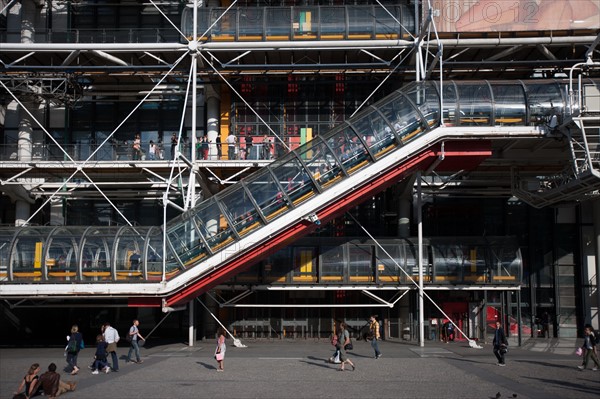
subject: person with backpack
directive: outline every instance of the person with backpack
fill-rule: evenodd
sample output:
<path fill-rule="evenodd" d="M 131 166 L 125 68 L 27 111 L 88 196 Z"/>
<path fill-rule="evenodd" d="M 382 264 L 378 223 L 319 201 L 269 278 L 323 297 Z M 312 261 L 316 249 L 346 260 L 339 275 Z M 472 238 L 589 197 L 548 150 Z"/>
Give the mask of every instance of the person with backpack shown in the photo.
<path fill-rule="evenodd" d="M 78 325 L 73 325 L 70 332 L 70 336 L 67 336 L 66 357 L 67 362 L 72 370 L 70 375 L 76 375 L 79 371 L 77 364 L 77 359 L 79 351 L 82 347 L 82 343 L 83 339 L 81 334 L 78 330 Z"/>
<path fill-rule="evenodd" d="M 145 340 L 143 336 L 139 332 L 139 320 L 133 319 L 133 324 L 130 328 L 128 333 L 127 340 L 130 344 L 130 348 L 127 357 L 127 362 L 133 362 L 139 364 L 143 362 L 140 357 L 139 342 L 141 340 Z M 137 358 L 134 362 L 131 357 L 133 352 Z"/>
<path fill-rule="evenodd" d="M 584 341 L 582 347 L 581 347 L 584 353 L 582 365 L 578 366 L 578 369 L 582 370 L 582 371 L 586 369 L 590 358 L 590 356 L 596 365 L 591 369 L 596 372 L 600 367 L 600 363 L 597 355 L 596 348 L 600 340 L 600 337 L 597 337 L 598 333 L 595 334 L 592 325 L 586 324 L 584 327 Z"/>

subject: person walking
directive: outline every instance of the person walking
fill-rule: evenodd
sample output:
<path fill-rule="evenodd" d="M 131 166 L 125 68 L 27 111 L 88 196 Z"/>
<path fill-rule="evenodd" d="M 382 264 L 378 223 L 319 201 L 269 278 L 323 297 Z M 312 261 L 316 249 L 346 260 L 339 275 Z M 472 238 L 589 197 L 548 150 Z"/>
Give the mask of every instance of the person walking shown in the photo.
<path fill-rule="evenodd" d="M 593 328 L 589 323 L 584 326 L 584 342 L 582 346 L 582 350 L 584 351 L 582 365 L 578 366 L 578 369 L 582 370 L 582 371 L 586 369 L 590 358 L 590 356 L 596 365 L 591 369 L 596 372 L 600 367 L 600 363 L 597 355 L 596 348 L 596 338 L 594 333 Z"/>
<path fill-rule="evenodd" d="M 39 379 L 39 385 L 44 395 L 52 399 L 57 397 L 69 391 L 74 391 L 76 388 L 77 382 L 64 382 L 60 380 L 60 374 L 56 372 L 56 363 L 51 363 L 48 367 L 48 371 L 42 374 Z"/>
<path fill-rule="evenodd" d="M 339 371 L 344 371 L 345 365 L 349 364 L 354 372 L 355 368 L 356 368 L 354 364 L 347 356 L 345 348 L 350 342 L 350 336 L 348 331 L 344 322 L 341 322 L 339 326 L 338 339 L 336 344 L 336 348 L 339 353 L 340 364 Z"/>
<path fill-rule="evenodd" d="M 496 328 L 494 333 L 493 346 L 493 352 L 496 357 L 498 361 L 497 366 L 505 366 L 505 354 L 507 353 L 508 343 L 505 333 L 500 321 L 496 321 Z"/>
<path fill-rule="evenodd" d="M 66 349 L 66 360 L 69 365 L 71 369 L 71 375 L 76 375 L 79 371 L 77 363 L 78 354 L 82 346 L 83 339 L 81 334 L 78 330 L 78 325 L 73 325 L 70 331 L 70 335 L 66 337 L 68 342 Z"/>
<path fill-rule="evenodd" d="M 104 323 L 103 336 L 107 344 L 107 352 L 111 354 L 112 364 L 112 371 L 117 372 L 119 371 L 118 358 L 117 351 L 116 353 L 117 347 L 117 343 L 121 340 L 117 330 L 112 327 L 109 322 Z"/>
<path fill-rule="evenodd" d="M 222 373 L 224 370 L 224 359 L 226 350 L 225 337 L 223 329 L 219 329 L 218 334 L 217 344 L 214 357 L 218 364 L 217 371 Z"/>
<path fill-rule="evenodd" d="M 99 371 L 103 371 L 106 373 L 110 373 L 110 368 L 107 361 L 107 348 L 108 344 L 104 340 L 103 335 L 98 334 L 96 338 L 96 350 L 94 358 L 94 362 L 92 366 L 92 374 L 99 374 Z"/>
<path fill-rule="evenodd" d="M 128 340 L 130 343 L 130 348 L 127 357 L 126 362 L 133 362 L 139 364 L 143 362 L 140 357 L 139 340 L 146 340 L 139 332 L 139 320 L 133 319 L 133 324 L 130 328 L 128 334 Z M 132 357 L 132 352 L 135 353 L 136 359 L 134 362 L 131 357 Z"/>
<path fill-rule="evenodd" d="M 377 341 L 381 339 L 379 322 L 377 320 L 375 315 L 372 315 L 369 320 L 369 325 L 371 344 L 375 354 L 375 359 L 379 359 L 382 355 L 379 348 Z"/>
<path fill-rule="evenodd" d="M 23 393 L 27 399 L 28 398 L 36 396 L 40 393 L 38 385 L 39 378 L 38 374 L 40 370 L 40 365 L 37 363 L 33 363 L 30 367 L 27 373 L 24 377 L 19 386 L 17 390 L 14 394 L 17 395 Z"/>

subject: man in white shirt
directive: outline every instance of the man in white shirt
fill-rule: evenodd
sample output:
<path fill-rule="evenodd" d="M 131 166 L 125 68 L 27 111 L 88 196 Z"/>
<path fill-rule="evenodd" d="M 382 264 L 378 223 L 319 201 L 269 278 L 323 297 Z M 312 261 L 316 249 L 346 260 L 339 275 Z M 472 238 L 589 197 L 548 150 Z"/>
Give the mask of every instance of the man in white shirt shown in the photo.
<path fill-rule="evenodd" d="M 226 141 L 228 145 L 228 159 L 230 160 L 234 160 L 235 158 L 235 148 L 237 139 L 235 135 L 230 131 L 229 135 L 227 136 Z"/>
<path fill-rule="evenodd" d="M 116 352 L 118 342 L 120 338 L 117 330 L 110 326 L 110 323 L 106 322 L 103 327 L 103 334 L 105 342 L 108 344 L 107 348 L 107 352 L 111 354 L 112 362 L 112 371 L 118 372 L 119 368 L 118 361 L 118 356 Z"/>

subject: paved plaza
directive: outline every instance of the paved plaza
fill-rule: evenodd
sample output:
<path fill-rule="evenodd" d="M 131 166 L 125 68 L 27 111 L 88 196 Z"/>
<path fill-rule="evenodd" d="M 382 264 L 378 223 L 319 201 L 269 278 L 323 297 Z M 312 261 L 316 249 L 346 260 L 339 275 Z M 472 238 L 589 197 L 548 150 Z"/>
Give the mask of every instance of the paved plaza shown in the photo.
<path fill-rule="evenodd" d="M 384 341 L 379 344 L 383 357 L 375 360 L 369 343 L 357 340 L 349 356 L 357 366 L 355 371 L 337 372 L 337 366 L 326 362 L 334 350 L 328 340 L 241 340 L 246 347 L 237 349 L 229 338 L 224 373 L 217 372 L 213 358 L 214 341 L 198 341 L 194 348 L 181 344 L 162 344 L 149 342 L 142 350 L 143 364 L 125 364 L 124 357 L 129 349 L 125 346 L 119 346 L 120 372 L 94 375 L 87 368 L 95 349 L 86 347 L 79 355 L 80 374 L 72 377 L 62 370 L 65 364 L 62 348 L 0 348 L 0 399 L 11 398 L 30 365 L 38 361 L 44 371 L 51 361 L 59 366 L 63 380 L 78 381 L 76 392 L 64 394 L 66 398 L 108 398 L 112 399 L 153 398 L 381 398 L 498 398 L 549 398 L 600 398 L 600 372 L 576 370 L 582 360 L 573 354 L 579 340 L 529 340 L 520 349 L 512 345 L 507 356 L 507 367 L 497 367 L 490 343 L 481 349 L 470 348 L 466 342 L 442 343 L 427 341 L 424 347 L 402 341 Z"/>

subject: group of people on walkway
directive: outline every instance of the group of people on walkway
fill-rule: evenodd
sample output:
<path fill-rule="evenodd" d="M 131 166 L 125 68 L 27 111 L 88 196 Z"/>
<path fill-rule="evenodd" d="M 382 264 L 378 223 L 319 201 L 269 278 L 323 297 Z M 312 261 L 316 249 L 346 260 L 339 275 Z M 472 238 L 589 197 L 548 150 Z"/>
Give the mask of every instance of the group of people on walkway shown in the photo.
<path fill-rule="evenodd" d="M 51 363 L 48 367 L 48 371 L 39 376 L 40 368 L 39 363 L 33 363 L 15 393 L 14 399 L 28 398 L 40 395 L 44 395 L 53 398 L 67 392 L 75 390 L 77 382 L 61 381 L 60 374 L 56 372 L 57 364 Z M 117 343 L 121 340 L 118 331 L 107 322 L 101 326 L 101 331 L 96 337 L 96 346 L 93 360 L 89 368 L 93 374 L 115 372 L 119 372 L 119 367 L 117 351 Z M 83 337 L 77 325 L 73 325 L 67 338 L 67 344 L 65 348 L 65 353 L 67 365 L 65 369 L 71 375 L 77 375 L 80 371 L 78 364 L 78 357 L 81 350 L 85 347 Z M 143 362 L 140 355 L 140 347 L 145 341 L 139 330 L 139 319 L 134 319 L 132 325 L 128 331 L 126 340 L 130 343 L 126 361 L 138 364 Z M 110 353 L 112 363 L 107 361 Z M 135 360 L 131 357 L 135 355 Z"/>
<path fill-rule="evenodd" d="M 339 364 L 339 371 L 344 371 L 346 364 L 352 367 L 353 372 L 356 368 L 356 365 L 350 360 L 347 354 L 347 350 L 353 350 L 353 345 L 349 331 L 345 322 L 340 322 L 336 331 L 332 338 L 332 345 L 336 348 L 333 356 L 328 360 L 332 363 Z M 378 341 L 381 340 L 380 330 L 380 326 L 376 315 L 372 315 L 369 320 L 368 333 L 365 338 L 369 341 L 374 351 L 374 358 L 379 359 L 382 355 L 379 346 Z"/>

